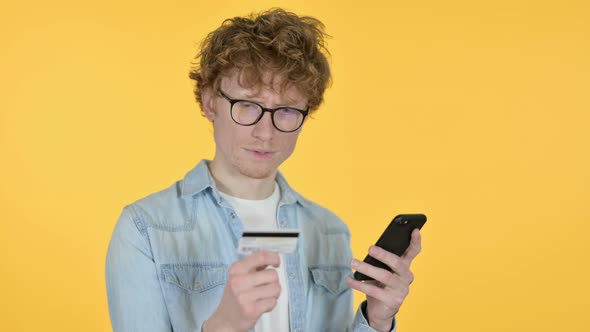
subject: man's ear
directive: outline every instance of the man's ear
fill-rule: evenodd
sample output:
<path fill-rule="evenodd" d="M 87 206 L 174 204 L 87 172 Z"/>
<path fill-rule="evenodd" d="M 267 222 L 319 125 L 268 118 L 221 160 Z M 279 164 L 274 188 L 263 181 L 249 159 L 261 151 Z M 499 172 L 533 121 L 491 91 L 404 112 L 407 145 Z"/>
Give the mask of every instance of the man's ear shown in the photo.
<path fill-rule="evenodd" d="M 211 89 L 207 88 L 203 90 L 201 95 L 202 109 L 205 116 L 209 121 L 214 122 L 216 116 L 214 104 L 215 99 L 211 91 Z"/>

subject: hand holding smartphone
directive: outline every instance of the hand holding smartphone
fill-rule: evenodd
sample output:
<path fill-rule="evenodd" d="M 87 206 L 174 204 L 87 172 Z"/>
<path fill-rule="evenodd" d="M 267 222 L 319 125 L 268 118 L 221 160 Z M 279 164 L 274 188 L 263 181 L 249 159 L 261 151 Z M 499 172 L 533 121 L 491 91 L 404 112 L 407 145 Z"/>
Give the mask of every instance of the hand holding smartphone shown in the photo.
<path fill-rule="evenodd" d="M 427 219 L 424 214 L 400 214 L 394 218 L 378 240 L 376 246 L 380 247 L 400 257 L 408 248 L 411 241 L 411 233 L 416 228 L 421 229 L 425 223 Z M 367 255 L 363 261 L 372 265 L 390 271 L 392 270 L 385 264 L 369 255 Z M 354 279 L 359 280 L 372 280 L 374 279 L 357 271 L 354 274 Z"/>

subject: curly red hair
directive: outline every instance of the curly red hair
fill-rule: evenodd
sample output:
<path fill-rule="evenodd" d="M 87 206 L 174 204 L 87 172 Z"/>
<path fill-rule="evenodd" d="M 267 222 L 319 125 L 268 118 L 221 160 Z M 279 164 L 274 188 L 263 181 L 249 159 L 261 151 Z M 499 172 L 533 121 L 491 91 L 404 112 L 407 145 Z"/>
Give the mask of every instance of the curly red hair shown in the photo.
<path fill-rule="evenodd" d="M 263 80 L 270 74 L 272 79 L 280 79 L 281 90 L 290 85 L 298 89 L 308 100 L 309 109 L 314 112 L 322 102 L 324 92 L 331 80 L 330 68 L 327 58 L 329 53 L 325 46 L 324 40 L 327 36 L 323 23 L 312 17 L 299 15 L 276 8 L 265 12 L 225 20 L 219 28 L 209 34 L 202 42 L 189 76 L 195 83 L 194 91 L 197 102 L 202 105 L 201 93 L 205 89 L 219 90 L 222 77 L 230 75 L 234 70 L 238 70 L 240 84 L 247 87 L 259 87 L 269 83 Z"/>

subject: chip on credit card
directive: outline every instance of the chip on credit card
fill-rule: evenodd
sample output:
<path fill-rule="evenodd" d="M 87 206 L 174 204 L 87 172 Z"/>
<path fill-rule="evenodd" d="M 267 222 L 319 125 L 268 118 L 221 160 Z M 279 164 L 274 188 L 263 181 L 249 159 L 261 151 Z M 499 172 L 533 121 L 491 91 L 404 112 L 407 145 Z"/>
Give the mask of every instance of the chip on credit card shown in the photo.
<path fill-rule="evenodd" d="M 300 231 L 297 229 L 283 229 L 279 230 L 245 230 L 238 244 L 238 253 L 244 255 L 248 255 L 261 250 L 276 252 L 280 254 L 294 254 L 296 250 L 298 238 Z"/>

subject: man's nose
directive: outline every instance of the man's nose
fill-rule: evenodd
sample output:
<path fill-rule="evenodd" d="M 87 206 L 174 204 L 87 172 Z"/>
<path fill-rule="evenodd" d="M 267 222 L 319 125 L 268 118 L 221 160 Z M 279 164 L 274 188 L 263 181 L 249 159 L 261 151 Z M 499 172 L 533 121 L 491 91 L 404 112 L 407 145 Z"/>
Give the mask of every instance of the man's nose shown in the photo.
<path fill-rule="evenodd" d="M 272 122 L 272 114 L 269 112 L 264 112 L 262 117 L 254 126 L 252 134 L 256 137 L 262 139 L 270 139 L 273 135 L 275 130 L 274 126 Z"/>

